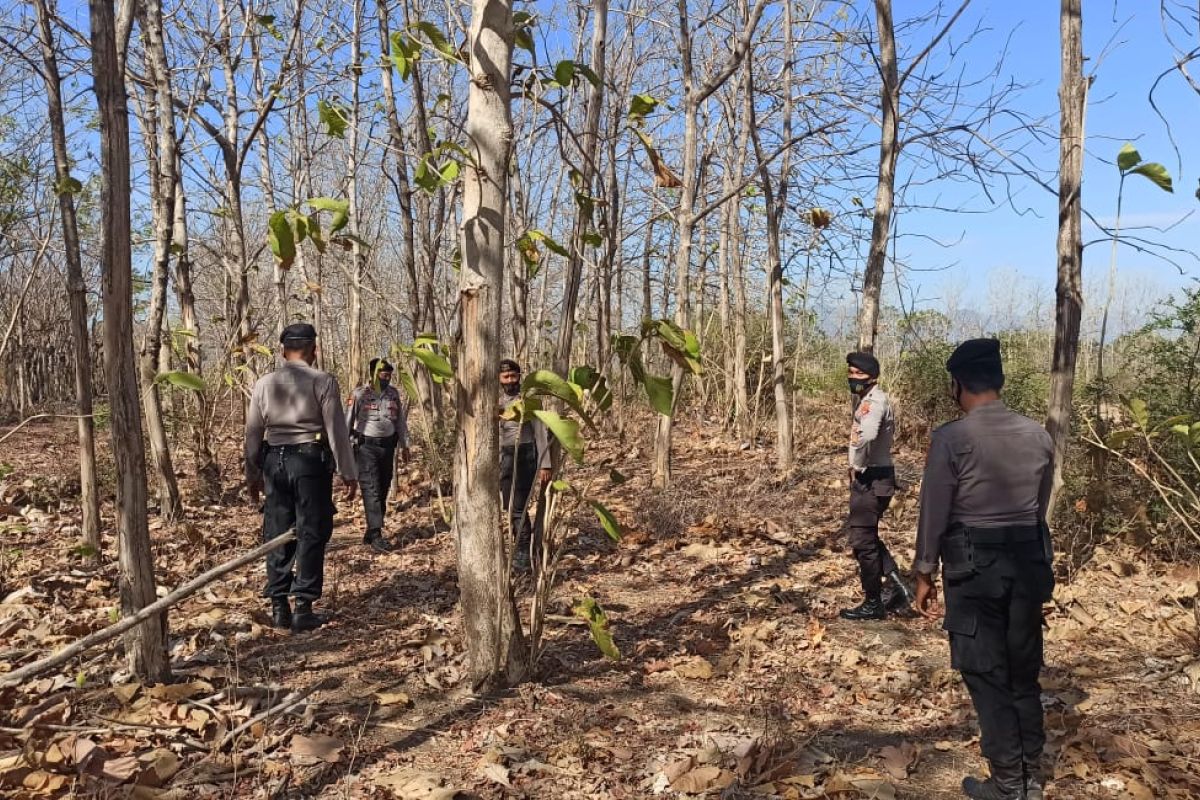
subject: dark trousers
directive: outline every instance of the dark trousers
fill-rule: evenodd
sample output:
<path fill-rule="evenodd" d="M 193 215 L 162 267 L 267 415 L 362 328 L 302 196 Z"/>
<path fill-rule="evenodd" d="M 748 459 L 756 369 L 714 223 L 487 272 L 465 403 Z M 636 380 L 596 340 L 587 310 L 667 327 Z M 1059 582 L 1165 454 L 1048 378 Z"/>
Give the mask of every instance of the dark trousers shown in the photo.
<path fill-rule="evenodd" d="M 388 493 L 392 482 L 396 444 L 396 437 L 362 437 L 355 449 L 355 455 L 363 504 L 366 518 L 366 530 L 368 535 L 382 530 Z"/>
<path fill-rule="evenodd" d="M 266 558 L 267 582 L 262 596 L 272 598 L 285 598 L 290 594 L 298 600 L 316 601 L 322 594 L 325 548 L 332 534 L 334 510 L 332 494 L 333 458 L 324 444 L 310 443 L 266 448 L 263 466 L 265 493 L 263 540 L 269 540 L 295 527 L 296 539 L 268 554 Z"/>
<path fill-rule="evenodd" d="M 865 596 L 869 599 L 879 599 L 882 589 L 882 577 L 896 570 L 897 564 L 879 536 L 879 520 L 888 507 L 895 491 L 894 468 L 872 467 L 856 475 L 850 486 L 849 514 L 846 522 L 848 541 L 858 562 L 860 579 Z"/>
<path fill-rule="evenodd" d="M 977 712 L 981 734 L 981 752 L 991 763 L 1006 767 L 1039 762 L 1045 742 L 1039 680 L 1044 655 L 1040 608 L 1053 591 L 1053 575 L 1037 541 L 1025 546 L 974 548 L 974 574 L 962 579 L 945 578 L 946 613 L 944 626 L 950 634 L 952 665 L 961 672 Z"/>
<path fill-rule="evenodd" d="M 528 442 L 517 447 L 509 446 L 500 448 L 500 485 L 502 506 L 509 514 L 511 530 L 518 542 L 527 548 L 532 532 L 532 526 L 527 512 L 529 501 L 536 476 L 538 459 L 536 445 Z"/>

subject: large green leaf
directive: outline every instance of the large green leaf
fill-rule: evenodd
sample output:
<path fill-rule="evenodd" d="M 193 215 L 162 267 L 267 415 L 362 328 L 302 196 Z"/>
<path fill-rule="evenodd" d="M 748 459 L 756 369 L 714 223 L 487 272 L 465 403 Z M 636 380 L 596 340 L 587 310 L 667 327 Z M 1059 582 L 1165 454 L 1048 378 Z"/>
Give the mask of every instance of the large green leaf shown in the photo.
<path fill-rule="evenodd" d="M 527 12 L 517 11 L 512 14 L 512 22 L 514 33 L 514 42 L 515 46 L 535 55 L 535 47 L 531 29 L 535 18 Z"/>
<path fill-rule="evenodd" d="M 575 62 L 571 60 L 563 60 L 558 62 L 555 68 L 554 73 L 555 82 L 560 86 L 565 88 L 571 85 L 576 74 L 577 66 Z"/>
<path fill-rule="evenodd" d="M 59 180 L 55 185 L 56 194 L 61 195 L 67 194 L 72 195 L 79 194 L 83 188 L 82 183 L 77 179 L 68 174 Z"/>
<path fill-rule="evenodd" d="M 555 412 L 547 410 L 533 411 L 534 416 L 546 426 L 576 463 L 582 463 L 583 459 L 584 443 L 579 433 L 579 425 L 576 421 L 562 417 Z"/>
<path fill-rule="evenodd" d="M 329 233 L 331 235 L 336 233 L 346 226 L 349 220 L 349 200 L 326 197 L 310 198 L 308 202 L 311 207 L 318 211 L 330 211 L 333 215 L 330 226 Z"/>
<path fill-rule="evenodd" d="M 426 367 L 438 383 L 453 377 L 453 371 L 449 361 L 442 355 L 426 349 L 414 348 L 411 354 L 416 358 Z"/>
<path fill-rule="evenodd" d="M 583 404 L 583 391 L 581 387 L 566 380 L 552 371 L 546 370 L 538 370 L 525 377 L 522 387 L 522 393 L 526 395 L 548 394 L 564 402 L 585 420 L 589 426 L 595 428 L 594 424 L 584 409 Z"/>
<path fill-rule="evenodd" d="M 168 383 L 173 386 L 199 392 L 204 390 L 205 385 L 202 377 L 194 373 L 179 371 L 171 371 L 157 374 L 155 381 L 159 383 Z"/>
<path fill-rule="evenodd" d="M 1134 398 L 1128 402 L 1128 409 L 1134 421 L 1139 428 L 1147 429 L 1149 425 L 1149 414 L 1146 402 L 1141 398 Z"/>
<path fill-rule="evenodd" d="M 409 369 L 402 367 L 399 372 L 400 382 L 411 404 L 416 405 L 420 402 L 419 394 L 417 388 L 414 377 Z"/>
<path fill-rule="evenodd" d="M 1137 435 L 1137 431 L 1132 429 L 1123 429 L 1111 433 L 1106 439 L 1104 443 L 1108 448 L 1115 450 L 1119 450 Z"/>
<path fill-rule="evenodd" d="M 1120 150 L 1117 157 L 1117 165 L 1120 172 L 1126 172 L 1136 165 L 1141 162 L 1141 156 L 1139 152 L 1132 143 L 1127 142 Z"/>
<path fill-rule="evenodd" d="M 585 391 L 593 388 L 601 376 L 595 369 L 587 365 L 581 365 L 571 369 L 568 376 L 568 381 L 573 384 L 577 385 Z"/>
<path fill-rule="evenodd" d="M 589 596 L 583 596 L 573 608 L 573 612 L 579 617 L 588 623 L 593 640 L 602 653 L 608 658 L 615 661 L 621 659 L 621 654 L 613 640 L 609 626 L 609 620 L 599 603 Z"/>
<path fill-rule="evenodd" d="M 635 122 L 640 122 L 657 107 L 659 101 L 650 94 L 635 94 L 631 99 L 628 117 Z"/>
<path fill-rule="evenodd" d="M 453 46 L 437 26 L 427 21 L 421 21 L 416 24 L 416 28 L 425 35 L 438 54 L 450 60 L 457 60 L 457 54 Z"/>
<path fill-rule="evenodd" d="M 644 382 L 645 372 L 641 358 L 640 347 L 641 341 L 637 337 L 625 334 L 614 334 L 611 341 L 613 349 L 619 359 L 626 367 L 635 381 L 639 383 Z"/>
<path fill-rule="evenodd" d="M 564 257 L 569 257 L 569 251 L 552 237 L 540 230 L 533 229 L 528 231 L 526 235 L 533 241 L 542 242 L 548 249 L 557 254 Z"/>
<path fill-rule="evenodd" d="M 333 104 L 321 99 L 318 103 L 318 111 L 319 123 L 325 126 L 326 134 L 340 139 L 345 137 L 345 132 L 348 126 L 349 115 L 346 109 L 339 105 Z"/>
<path fill-rule="evenodd" d="M 1165 166 L 1159 163 L 1151 162 L 1142 163 L 1129 171 L 1129 174 L 1136 174 L 1144 176 L 1160 188 L 1169 193 L 1173 193 L 1173 184 L 1172 179 Z"/>
<path fill-rule="evenodd" d="M 270 216 L 268 222 L 268 241 L 271 251 L 278 261 L 280 268 L 286 270 L 290 268 L 294 262 L 296 253 L 296 244 L 293 228 L 285 211 L 275 211 Z"/>
<path fill-rule="evenodd" d="M 409 37 L 399 31 L 390 35 L 390 59 L 395 66 L 402 80 L 406 81 L 410 78 L 416 58 L 419 54 L 420 46 Z"/>
<path fill-rule="evenodd" d="M 655 411 L 664 416 L 671 416 L 673 412 L 673 390 L 671 378 L 645 374 L 641 382 L 647 394 L 648 400 Z"/>
<path fill-rule="evenodd" d="M 593 500 L 588 500 L 607 535 L 616 542 L 620 542 L 622 538 L 622 529 L 620 524 L 611 511 L 600 502 Z"/>

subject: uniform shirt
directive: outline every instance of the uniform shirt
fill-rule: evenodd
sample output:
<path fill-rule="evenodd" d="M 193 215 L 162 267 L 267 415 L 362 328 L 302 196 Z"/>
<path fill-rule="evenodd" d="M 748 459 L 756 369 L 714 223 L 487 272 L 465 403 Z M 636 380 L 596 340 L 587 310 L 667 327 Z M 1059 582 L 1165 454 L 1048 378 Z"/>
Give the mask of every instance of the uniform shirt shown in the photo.
<path fill-rule="evenodd" d="M 403 405 L 398 390 L 390 385 L 378 393 L 371 384 L 367 384 L 354 390 L 347 408 L 347 425 L 350 431 L 367 437 L 386 438 L 396 435 L 399 447 L 408 448 L 407 410 Z"/>
<path fill-rule="evenodd" d="M 332 451 L 338 473 L 346 480 L 357 480 L 357 468 L 340 403 L 340 389 L 334 376 L 311 367 L 299 360 L 289 360 L 276 370 L 259 378 L 253 387 L 245 428 L 245 455 L 247 480 L 256 480 L 262 475 L 257 463 L 261 443 L 265 441 L 271 446 L 301 444 L 325 439 Z"/>
<path fill-rule="evenodd" d="M 517 445 L 518 429 L 520 436 L 520 444 L 535 444 L 539 458 L 538 469 L 550 469 L 552 465 L 547 430 L 542 422 L 535 419 L 531 419 L 522 424 L 514 420 L 508 420 L 501 418 L 499 424 L 500 447 L 513 447 Z M 501 390 L 499 402 L 499 407 L 501 414 L 520 398 L 519 394 L 511 396 Z"/>
<path fill-rule="evenodd" d="M 971 527 L 1000 527 L 1038 524 L 1044 521 L 1053 477 L 1052 467 L 1053 447 L 1049 434 L 1035 421 L 1007 409 L 1003 402 L 997 400 L 975 408 L 963 418 L 940 427 L 932 435 L 921 489 L 919 524 L 914 571 L 931 575 L 938 565 L 942 535 L 956 522 Z"/>
<path fill-rule="evenodd" d="M 849 464 L 855 471 L 862 471 L 870 467 L 893 466 L 892 451 L 895 424 L 892 404 L 888 395 L 876 384 L 861 400 L 854 412 L 849 445 Z"/>

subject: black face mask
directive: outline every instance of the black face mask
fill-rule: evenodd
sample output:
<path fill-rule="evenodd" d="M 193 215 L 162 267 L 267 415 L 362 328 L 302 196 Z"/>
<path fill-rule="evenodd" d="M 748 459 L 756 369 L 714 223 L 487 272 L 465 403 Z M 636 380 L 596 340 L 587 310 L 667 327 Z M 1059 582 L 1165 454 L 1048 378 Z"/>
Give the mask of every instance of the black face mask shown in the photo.
<path fill-rule="evenodd" d="M 378 378 L 379 389 L 381 392 L 387 389 L 390 385 L 390 379 Z"/>
<path fill-rule="evenodd" d="M 869 391 L 872 385 L 871 381 L 867 379 L 848 378 L 848 385 L 851 393 L 857 395 L 864 395 Z"/>
<path fill-rule="evenodd" d="M 504 393 L 509 396 L 514 396 L 518 394 L 520 390 L 520 382 L 515 382 L 510 384 L 502 384 L 501 387 Z"/>

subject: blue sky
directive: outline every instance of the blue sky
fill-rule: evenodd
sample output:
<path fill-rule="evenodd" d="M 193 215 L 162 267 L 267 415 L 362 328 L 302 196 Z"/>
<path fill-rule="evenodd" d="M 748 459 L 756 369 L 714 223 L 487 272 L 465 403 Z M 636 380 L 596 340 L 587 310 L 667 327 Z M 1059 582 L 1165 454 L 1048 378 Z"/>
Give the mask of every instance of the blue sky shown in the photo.
<path fill-rule="evenodd" d="M 1194 132 L 1200 129 L 1200 98 L 1175 74 L 1164 80 L 1154 96 L 1170 121 L 1183 165 L 1178 162 L 1165 126 L 1152 109 L 1147 96 L 1158 75 L 1172 65 L 1172 53 L 1164 35 L 1156 0 L 1084 1 L 1085 72 L 1095 71 L 1086 123 L 1087 149 L 1083 187 L 1085 208 L 1108 225 L 1114 219 L 1118 178 L 1114 157 L 1124 141 L 1133 141 L 1146 160 L 1163 162 L 1174 179 L 1175 194 L 1165 193 L 1141 177 L 1126 180 L 1122 225 L 1167 225 L 1195 212 L 1167 233 L 1144 230 L 1138 234 L 1176 247 L 1200 251 L 1200 204 L 1196 196 L 1200 166 L 1200 146 Z M 957 244 L 947 250 L 913 237 L 902 240 L 901 252 L 913 266 L 946 269 L 909 277 L 925 307 L 940 307 L 949 293 L 956 293 L 967 303 L 981 303 L 998 281 L 1016 281 L 1054 292 L 1057 198 L 1030 183 L 1020 190 L 1019 201 L 1034 212 L 1020 216 L 1006 206 L 986 215 L 951 215 L 916 210 L 900 219 L 900 232 L 928 234 Z M 991 49 L 981 42 L 978 52 L 999 51 L 1010 30 L 1017 29 L 1008 69 L 1018 81 L 1032 84 L 1021 103 L 1031 114 L 1049 114 L 1057 132 L 1057 89 L 1059 81 L 1058 1 L 1052 0 L 976 0 L 969 13 L 991 25 Z M 1176 267 L 1123 246 L 1118 253 L 1122 285 L 1164 295 L 1200 276 L 1200 263 L 1187 256 L 1174 256 L 1184 275 Z M 1085 291 L 1097 291 L 1106 285 L 1111 246 L 1104 242 L 1085 249 Z M 1056 187 L 1057 142 L 1050 142 L 1036 159 Z M 1085 221 L 1085 241 L 1104 236 Z M 896 3 L 897 17 L 913 10 L 906 0 Z"/>

